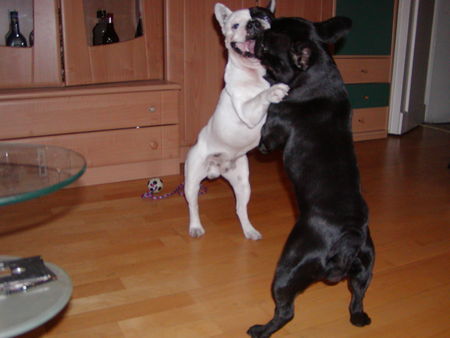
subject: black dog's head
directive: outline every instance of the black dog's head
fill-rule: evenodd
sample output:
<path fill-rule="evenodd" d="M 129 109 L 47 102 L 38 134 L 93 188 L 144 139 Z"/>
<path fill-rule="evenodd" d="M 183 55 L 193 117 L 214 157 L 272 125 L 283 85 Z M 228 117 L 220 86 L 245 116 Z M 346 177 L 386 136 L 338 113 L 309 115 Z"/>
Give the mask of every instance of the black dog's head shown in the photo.
<path fill-rule="evenodd" d="M 261 33 L 257 40 L 255 48 L 255 55 L 267 69 L 267 79 L 272 83 L 282 82 L 288 84 L 302 72 L 306 72 L 316 64 L 333 63 L 333 62 L 326 49 L 326 45 L 334 43 L 347 34 L 351 26 L 351 20 L 344 17 L 335 17 L 324 22 L 314 23 L 304 19 L 298 18 L 287 18 L 275 19 L 272 23 L 271 28 Z"/>

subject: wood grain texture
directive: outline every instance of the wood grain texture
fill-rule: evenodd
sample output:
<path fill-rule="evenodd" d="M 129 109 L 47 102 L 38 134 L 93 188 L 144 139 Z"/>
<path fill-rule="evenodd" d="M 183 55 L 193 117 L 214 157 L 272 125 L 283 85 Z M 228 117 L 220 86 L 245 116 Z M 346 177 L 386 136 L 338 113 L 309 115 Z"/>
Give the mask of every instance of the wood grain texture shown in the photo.
<path fill-rule="evenodd" d="M 390 82 L 390 73 L 391 61 L 390 57 L 373 57 L 361 58 L 336 56 L 335 61 L 345 83 L 363 83 L 386 82 Z"/>
<path fill-rule="evenodd" d="M 0 208 L 0 246 L 2 254 L 18 256 L 41 255 L 48 261 L 55 263 L 68 272 L 74 282 L 74 293 L 70 305 L 59 316 L 24 337 L 246 337 L 245 332 L 250 325 L 264 322 L 272 316 L 273 306 L 269 290 L 274 268 L 284 242 L 296 218 L 290 185 L 276 156 L 253 154 L 250 160 L 251 180 L 253 193 L 249 208 L 250 218 L 265 238 L 257 242 L 245 240 L 234 212 L 234 200 L 230 187 L 222 179 L 205 183 L 209 192 L 200 197 L 200 211 L 206 230 L 205 238 L 193 239 L 187 235 L 188 215 L 184 198 L 177 196 L 158 201 L 141 200 L 140 195 L 146 188 L 146 181 L 142 180 L 89 187 L 66 189 L 38 199 Z M 373 321 L 369 327 L 356 328 L 349 323 L 347 309 L 350 296 L 345 283 L 329 286 L 317 283 L 297 298 L 297 314 L 293 321 L 273 337 L 448 337 L 450 330 L 448 318 L 450 283 L 450 185 L 449 180 L 450 134 L 435 130 L 418 128 L 404 136 L 357 143 L 356 147 L 361 173 L 363 193 L 370 207 L 370 225 L 377 252 L 374 277 L 365 301 L 366 309 Z M 165 192 L 170 191 L 183 181 L 183 176 L 164 176 Z"/>
<path fill-rule="evenodd" d="M 8 139 L 92 131 L 141 127 L 163 124 L 176 124 L 178 120 L 177 102 L 178 103 L 177 90 L 171 91 L 152 91 L 93 94 L 88 90 L 80 95 L 66 95 L 62 97 L 29 98 L 22 100 L 0 100 L 0 119 L 5 120 L 0 126 L 0 139 Z"/>
<path fill-rule="evenodd" d="M 357 109 L 353 110 L 352 123 L 352 128 L 354 137 L 357 141 L 357 136 L 361 133 L 379 131 L 386 133 L 387 128 L 388 112 L 388 107 L 377 107 L 371 108 Z"/>

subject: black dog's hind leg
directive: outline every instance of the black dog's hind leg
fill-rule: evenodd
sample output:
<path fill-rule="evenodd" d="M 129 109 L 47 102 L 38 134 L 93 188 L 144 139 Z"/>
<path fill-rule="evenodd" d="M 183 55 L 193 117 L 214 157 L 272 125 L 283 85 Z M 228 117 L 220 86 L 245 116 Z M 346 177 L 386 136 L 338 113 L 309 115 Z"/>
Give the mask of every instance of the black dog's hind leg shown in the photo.
<path fill-rule="evenodd" d="M 299 248 L 298 242 L 288 240 L 287 244 L 279 261 L 272 286 L 272 294 L 275 304 L 275 311 L 274 316 L 266 325 L 256 325 L 251 327 L 247 332 L 252 338 L 263 338 L 270 337 L 273 333 L 281 328 L 289 322 L 294 316 L 294 302 L 296 295 L 302 292 L 313 283 L 317 281 L 315 277 L 315 272 L 317 268 L 317 264 L 310 257 L 308 262 L 303 261 L 305 258 L 305 254 L 300 256 L 294 253 L 305 251 Z"/>
<path fill-rule="evenodd" d="M 288 278 L 289 271 L 285 270 L 286 274 L 282 276 L 278 274 L 275 278 L 272 288 L 272 292 L 276 307 L 275 308 L 274 316 L 266 325 L 254 325 L 246 332 L 253 338 L 267 338 L 287 324 L 294 316 L 294 301 L 297 294 L 305 290 L 314 281 L 308 280 L 303 280 L 300 278 L 295 278 L 295 281 L 290 281 L 286 285 L 286 280 Z M 297 273 L 301 274 L 301 270 Z"/>
<path fill-rule="evenodd" d="M 372 275 L 372 271 L 374 260 L 374 253 L 373 246 L 370 239 L 368 239 L 368 245 L 362 249 L 355 261 L 349 273 L 348 283 L 352 296 L 349 308 L 350 314 L 350 320 L 353 325 L 360 326 L 370 325 L 371 321 L 370 317 L 364 312 L 363 305 L 363 299 L 370 282 Z"/>

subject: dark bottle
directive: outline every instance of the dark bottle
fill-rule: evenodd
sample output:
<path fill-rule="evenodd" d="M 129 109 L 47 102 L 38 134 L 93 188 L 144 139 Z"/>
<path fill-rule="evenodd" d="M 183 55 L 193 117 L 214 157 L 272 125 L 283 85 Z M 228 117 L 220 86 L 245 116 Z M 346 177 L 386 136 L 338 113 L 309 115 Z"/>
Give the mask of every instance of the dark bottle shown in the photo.
<path fill-rule="evenodd" d="M 33 47 L 34 43 L 34 30 L 32 30 L 29 35 L 29 41 L 30 47 Z"/>
<path fill-rule="evenodd" d="M 10 14 L 10 30 L 7 34 L 5 39 L 6 43 L 6 46 L 17 47 L 27 47 L 27 43 L 25 38 L 20 32 L 18 16 L 18 12 L 16 11 L 11 11 Z"/>
<path fill-rule="evenodd" d="M 106 10 L 98 10 L 97 13 L 97 17 L 98 21 L 96 25 L 94 26 L 93 31 L 93 45 L 99 45 L 103 44 L 103 37 L 105 33 L 107 24 L 107 19 Z"/>
<path fill-rule="evenodd" d="M 113 14 L 109 13 L 107 15 L 107 23 L 106 30 L 103 36 L 103 44 L 109 44 L 119 42 L 119 38 L 116 32 L 115 32 L 113 20 Z"/>
<path fill-rule="evenodd" d="M 139 37 L 143 35 L 142 22 L 141 18 L 139 17 L 137 26 L 135 36 L 135 38 Z"/>

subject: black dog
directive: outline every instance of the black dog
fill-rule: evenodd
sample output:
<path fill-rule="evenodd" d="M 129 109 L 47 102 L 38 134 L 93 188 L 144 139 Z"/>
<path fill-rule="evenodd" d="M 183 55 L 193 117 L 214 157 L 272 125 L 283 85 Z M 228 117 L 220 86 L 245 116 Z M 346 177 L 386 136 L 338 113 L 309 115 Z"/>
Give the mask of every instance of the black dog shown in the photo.
<path fill-rule="evenodd" d="M 263 33 L 257 42 L 256 55 L 267 69 L 267 79 L 272 83 L 286 83 L 290 88 L 290 92 L 281 103 L 270 106 L 266 123 L 263 127 L 259 149 L 265 153 L 284 146 L 283 159 L 285 169 L 294 186 L 300 213 L 299 218 L 288 238 L 277 266 L 272 286 L 272 295 L 276 305 L 274 317 L 265 325 L 255 325 L 247 332 L 253 337 L 268 337 L 283 326 L 294 317 L 294 298 L 313 283 L 319 281 L 336 283 L 347 277 L 352 297 L 350 305 L 350 321 L 357 326 L 370 325 L 370 319 L 363 309 L 362 301 L 371 278 L 374 259 L 374 249 L 368 227 L 368 208 L 360 192 L 359 173 L 354 152 L 351 128 L 351 109 L 347 93 L 340 75 L 332 58 L 326 50 L 326 44 L 333 43 L 345 35 L 351 26 L 351 20 L 341 17 L 337 17 L 324 22 L 314 23 L 298 18 L 282 18 L 274 21 L 271 28 Z"/>

